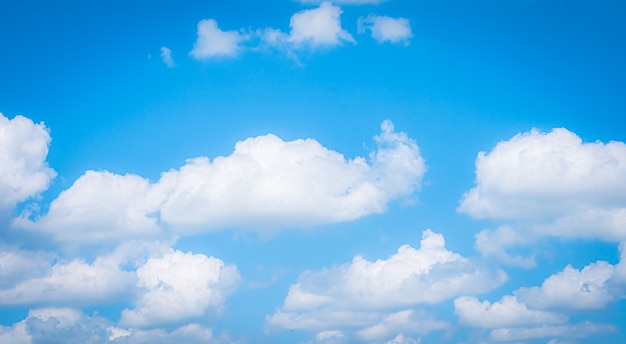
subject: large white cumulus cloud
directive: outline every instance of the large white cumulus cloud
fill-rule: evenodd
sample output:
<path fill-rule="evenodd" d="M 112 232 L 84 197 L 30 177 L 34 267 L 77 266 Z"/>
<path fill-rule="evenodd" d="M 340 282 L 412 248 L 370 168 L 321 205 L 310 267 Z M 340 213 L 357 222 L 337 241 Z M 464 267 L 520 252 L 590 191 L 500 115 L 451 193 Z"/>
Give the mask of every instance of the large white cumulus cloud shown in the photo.
<path fill-rule="evenodd" d="M 423 234 L 420 248 L 416 249 L 408 245 L 401 246 L 396 253 L 387 259 L 370 261 L 358 256 L 349 263 L 320 271 L 303 273 L 290 288 L 283 305 L 273 314 L 267 317 L 268 324 L 282 328 L 328 330 L 343 326 L 360 328 L 359 337 L 380 340 L 395 331 L 396 334 L 410 330 L 425 333 L 432 330 L 446 328 L 446 324 L 424 314 L 419 314 L 410 309 L 393 312 L 394 309 L 400 309 L 421 304 L 434 304 L 464 293 L 479 293 L 488 291 L 502 284 L 506 279 L 506 275 L 500 271 L 489 271 L 476 266 L 469 259 L 447 250 L 443 236 L 427 229 Z"/>
<path fill-rule="evenodd" d="M 348 221 L 372 214 L 383 212 L 390 201 L 410 195 L 420 187 L 426 167 L 417 144 L 404 133 L 395 131 L 391 121 L 384 121 L 381 126 L 382 132 L 374 138 L 379 148 L 366 159 L 361 157 L 347 159 L 341 154 L 324 147 L 314 139 L 302 139 L 286 142 L 271 134 L 247 139 L 237 143 L 231 156 L 213 158 L 202 157 L 191 159 L 179 169 L 164 172 L 156 184 L 136 175 L 118 175 L 104 171 L 88 171 L 51 203 L 48 213 L 34 220 L 24 216 L 14 221 L 16 227 L 51 232 L 58 240 L 73 241 L 97 241 L 109 239 L 156 237 L 166 228 L 183 234 L 214 230 L 227 227 L 244 227 L 256 229 L 270 229 L 301 227 Z"/>
<path fill-rule="evenodd" d="M 499 142 L 489 153 L 481 152 L 476 161 L 476 186 L 464 195 L 458 210 L 480 218 L 487 218 L 530 225 L 535 233 L 560 236 L 598 238 L 609 240 L 621 240 L 626 238 L 626 145 L 622 142 L 599 142 L 585 143 L 575 134 L 559 127 L 546 134 L 535 130 L 518 135 L 507 141 Z"/>
<path fill-rule="evenodd" d="M 55 177 L 56 173 L 47 165 L 46 160 L 51 139 L 48 130 L 43 123 L 36 124 L 30 119 L 19 115 L 10 120 L 1 113 L 0 115 L 0 220 L 7 216 L 16 204 L 38 194 L 47 189 L 51 180 Z"/>
<path fill-rule="evenodd" d="M 219 259 L 201 254 L 184 253 L 175 249 L 162 257 L 149 259 L 146 264 L 137 269 L 138 287 L 144 291 L 136 303 L 136 308 L 130 310 L 126 309 L 122 313 L 121 323 L 135 327 L 139 327 L 170 322 L 192 317 L 198 317 L 204 314 L 209 307 L 219 310 L 223 305 L 227 296 L 231 294 L 240 280 L 240 276 L 235 266 L 225 264 Z"/>

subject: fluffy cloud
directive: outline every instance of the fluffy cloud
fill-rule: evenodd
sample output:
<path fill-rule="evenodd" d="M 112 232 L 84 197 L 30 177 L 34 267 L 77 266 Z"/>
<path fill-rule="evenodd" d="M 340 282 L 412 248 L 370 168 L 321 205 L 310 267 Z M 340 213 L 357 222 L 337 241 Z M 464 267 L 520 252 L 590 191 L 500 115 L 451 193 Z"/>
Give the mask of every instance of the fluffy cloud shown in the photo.
<path fill-rule="evenodd" d="M 488 259 L 497 259 L 498 262 L 505 265 L 518 266 L 524 268 L 533 268 L 537 266 L 534 257 L 527 257 L 520 255 L 514 255 L 507 252 L 507 249 L 528 243 L 531 239 L 528 235 L 525 236 L 508 226 L 502 226 L 494 230 L 483 230 L 475 235 L 475 248 L 480 252 L 482 256 Z"/>
<path fill-rule="evenodd" d="M 197 36 L 198 36 L 190 55 L 196 59 L 201 60 L 222 56 L 235 56 L 240 49 L 239 44 L 246 38 L 236 31 L 223 31 L 219 29 L 217 22 L 213 19 L 206 19 L 200 21 L 198 24 Z"/>
<path fill-rule="evenodd" d="M 98 241 L 113 239 L 144 238 L 156 237 L 162 234 L 156 214 L 171 188 L 168 184 L 168 178 L 162 178 L 161 183 L 153 184 L 140 176 L 127 174 L 123 176 L 104 171 L 87 171 L 68 189 L 64 191 L 52 202 L 46 215 L 34 221 L 27 219 L 28 213 L 14 221 L 14 226 L 21 228 L 39 230 L 53 233 L 57 240 L 68 241 Z"/>
<path fill-rule="evenodd" d="M 0 271 L 5 270 L 10 271 L 9 276 L 21 275 L 12 285 L 7 285 L 5 289 L 0 289 L 0 304 L 7 305 L 40 304 L 86 305 L 105 304 L 130 298 L 136 279 L 134 271 L 125 270 L 143 264 L 145 256 L 149 256 L 163 250 L 163 244 L 143 243 L 134 242 L 120 246 L 110 254 L 96 258 L 92 263 L 88 263 L 81 259 L 76 259 L 69 261 L 60 261 L 52 265 L 44 258 L 51 259 L 50 255 L 39 252 L 15 251 L 0 255 Z M 13 266 L 17 258 L 22 270 L 27 269 L 31 271 L 15 272 L 17 267 Z"/>
<path fill-rule="evenodd" d="M 36 277 L 42 277 L 51 267 L 50 263 L 53 255 L 41 252 L 32 252 L 20 250 L 16 248 L 0 245 L 0 288 L 4 288 L 12 286 L 24 280 Z"/>
<path fill-rule="evenodd" d="M 505 296 L 499 301 L 492 304 L 487 301 L 480 302 L 477 298 L 464 296 L 457 298 L 454 302 L 455 311 L 461 322 L 473 327 L 486 328 L 490 328 L 513 327 L 529 325 L 556 324 L 560 324 L 565 323 L 568 319 L 566 316 L 554 313 L 528 309 L 524 303 L 520 303 L 514 296 Z"/>
<path fill-rule="evenodd" d="M 303 10 L 294 14 L 291 18 L 290 23 L 290 33 L 286 34 L 278 30 L 269 28 L 267 29 L 259 30 L 260 39 L 270 45 L 290 49 L 306 47 L 312 48 L 337 46 L 345 42 L 355 43 L 354 38 L 346 31 L 341 26 L 340 16 L 342 12 L 340 8 L 325 1 L 320 4 L 318 8 Z"/>
<path fill-rule="evenodd" d="M 47 189 L 51 180 L 57 175 L 45 162 L 51 138 L 46 127 L 43 123 L 35 124 L 32 120 L 19 115 L 10 120 L 0 112 L 0 196 L 0 220 L 4 220 L 9 214 L 17 203 L 34 196 Z"/>
<path fill-rule="evenodd" d="M 615 266 L 603 261 L 599 261 L 585 266 L 582 270 L 578 270 L 569 265 L 562 271 L 549 277 L 542 283 L 541 287 L 523 288 L 519 289 L 516 294 L 519 299 L 536 308 L 558 308 L 581 309 L 602 309 L 615 298 L 609 289 L 609 281 L 615 273 Z"/>
<path fill-rule="evenodd" d="M 218 309 L 222 307 L 226 297 L 232 293 L 240 278 L 239 274 L 235 266 L 224 264 L 221 260 L 201 254 L 185 253 L 173 250 L 161 258 L 153 258 L 148 260 L 146 264 L 137 269 L 138 287 L 144 290 L 136 304 L 136 308 L 131 310 L 123 310 L 120 322 L 135 327 L 141 327 L 156 324 L 180 321 L 181 319 L 202 316 L 210 306 Z"/>
<path fill-rule="evenodd" d="M 355 257 L 350 263 L 316 272 L 306 272 L 299 277 L 297 283 L 291 286 L 283 306 L 267 318 L 268 323 L 275 326 L 292 329 L 315 329 L 320 330 L 339 327 L 360 327 L 360 338 L 381 338 L 402 332 L 426 332 L 446 327 L 444 323 L 412 310 L 388 313 L 395 308 L 427 303 L 436 303 L 463 293 L 478 293 L 487 291 L 503 283 L 507 276 L 502 272 L 492 272 L 481 269 L 472 264 L 468 259 L 445 249 L 445 243 L 442 235 L 426 230 L 423 234 L 420 248 L 416 249 L 408 245 L 400 247 L 397 253 L 385 260 L 369 261 L 359 256 Z"/>
<path fill-rule="evenodd" d="M 603 143 L 599 142 L 585 143 L 573 133 L 565 129 L 555 129 L 548 133 L 543 133 L 536 130 L 517 135 L 510 140 L 498 143 L 490 153 L 480 152 L 476 161 L 476 186 L 464 195 L 458 210 L 479 218 L 487 218 L 518 223 L 522 226 L 530 226 L 535 233 L 560 236 L 598 238 L 609 240 L 621 240 L 626 238 L 626 155 L 626 145 L 621 142 Z"/>
<path fill-rule="evenodd" d="M 175 64 L 171 56 L 171 50 L 165 46 L 164 46 L 160 48 L 161 52 L 161 56 L 160 54 L 162 60 L 166 65 L 167 67 L 171 68 L 175 66 Z"/>
<path fill-rule="evenodd" d="M 404 18 L 394 18 L 386 16 L 370 15 L 368 16 L 359 18 L 358 23 L 358 29 L 359 33 L 364 33 L 366 30 L 370 30 L 373 38 L 379 43 L 383 43 L 387 42 L 395 44 L 401 43 L 405 45 L 409 45 L 412 32 L 409 20 Z"/>
<path fill-rule="evenodd" d="M 199 343 L 234 343 L 229 338 L 224 336 L 216 337 L 211 329 L 205 328 L 197 324 L 191 324 L 185 325 L 171 331 L 161 329 L 141 330 L 115 327 L 109 320 L 98 316 L 89 316 L 76 309 L 62 308 L 45 308 L 30 310 L 26 318 L 8 327 L 0 326 L 0 342 L 5 344 L 84 343 L 100 344 L 105 343 L 128 344 L 167 343 L 187 343 L 192 344 Z"/>
<path fill-rule="evenodd" d="M 104 171 L 88 171 L 51 203 L 47 214 L 33 220 L 26 214 L 13 222 L 15 227 L 50 232 L 60 241 L 98 241 L 114 239 L 156 237 L 162 235 L 165 226 L 184 234 L 230 227 L 245 227 L 259 229 L 301 227 L 354 220 L 372 214 L 383 212 L 390 201 L 410 195 L 419 188 L 425 169 L 424 161 L 415 142 L 404 133 L 397 133 L 389 120 L 381 124 L 382 133 L 374 138 L 379 148 L 370 154 L 369 160 L 359 157 L 349 160 L 339 153 L 326 148 L 313 139 L 286 142 L 271 134 L 248 139 L 237 143 L 232 155 L 211 160 L 205 157 L 190 159 L 182 168 L 163 173 L 157 184 L 135 175 L 118 175 Z"/>

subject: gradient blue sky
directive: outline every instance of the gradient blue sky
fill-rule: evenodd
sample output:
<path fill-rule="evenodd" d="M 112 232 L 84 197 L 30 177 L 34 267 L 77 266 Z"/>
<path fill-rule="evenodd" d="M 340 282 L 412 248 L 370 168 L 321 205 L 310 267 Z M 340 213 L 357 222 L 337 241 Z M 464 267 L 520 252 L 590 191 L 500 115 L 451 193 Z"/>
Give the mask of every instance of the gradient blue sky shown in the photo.
<path fill-rule="evenodd" d="M 220 1 L 153 2 L 139 1 L 27 1 L 0 3 L 0 343 L 135 343 L 176 341 L 194 343 L 577 343 L 626 342 L 626 138 L 626 84 L 626 4 L 620 1 L 457 0 Z"/>

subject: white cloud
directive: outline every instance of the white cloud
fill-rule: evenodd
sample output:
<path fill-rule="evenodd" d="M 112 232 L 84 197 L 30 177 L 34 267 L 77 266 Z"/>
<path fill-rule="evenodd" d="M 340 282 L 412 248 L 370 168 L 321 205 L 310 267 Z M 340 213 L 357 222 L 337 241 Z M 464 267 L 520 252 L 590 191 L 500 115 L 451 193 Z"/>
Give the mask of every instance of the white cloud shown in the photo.
<path fill-rule="evenodd" d="M 498 262 L 505 265 L 518 266 L 524 268 L 533 268 L 537 266 L 534 257 L 527 257 L 520 255 L 513 255 L 507 252 L 506 249 L 530 242 L 530 237 L 522 235 L 510 227 L 506 226 L 502 226 L 494 230 L 483 230 L 475 235 L 475 249 L 480 252 L 482 256 L 488 259 L 497 259 Z"/>
<path fill-rule="evenodd" d="M 14 208 L 16 204 L 36 195 L 47 189 L 51 181 L 57 174 L 45 163 L 51 138 L 47 129 L 43 123 L 35 124 L 32 120 L 19 115 L 10 120 L 0 112 L 0 196 L 0 220 L 4 220 Z"/>
<path fill-rule="evenodd" d="M 167 67 L 171 68 L 175 66 L 175 64 L 171 56 L 171 51 L 168 47 L 164 46 L 160 48 L 161 52 L 161 56 L 160 54 L 162 60 L 166 65 Z"/>
<path fill-rule="evenodd" d="M 201 254 L 185 253 L 173 250 L 161 258 L 151 258 L 144 265 L 137 269 L 138 287 L 144 290 L 136 304 L 135 309 L 122 311 L 121 323 L 135 327 L 140 327 L 162 323 L 175 322 L 188 318 L 201 316 L 211 307 L 219 311 L 226 299 L 234 290 L 240 279 L 239 274 L 235 266 L 225 264 L 219 259 Z"/>
<path fill-rule="evenodd" d="M 516 291 L 515 294 L 520 300 L 535 308 L 556 308 L 579 309 L 602 309 L 615 298 L 609 289 L 608 283 L 615 273 L 615 267 L 603 261 L 599 261 L 585 266 L 582 270 L 578 270 L 569 265 L 562 271 L 549 277 L 542 283 L 541 287 L 523 288 Z"/>
<path fill-rule="evenodd" d="M 258 34 L 263 42 L 271 46 L 275 46 L 290 49 L 307 47 L 311 48 L 324 47 L 331 47 L 339 45 L 345 42 L 356 43 L 351 34 L 342 29 L 340 17 L 342 12 L 341 8 L 332 5 L 330 2 L 325 1 L 320 4 L 318 8 L 303 10 L 294 14 L 290 20 L 290 34 L 285 34 L 279 30 L 268 28 L 260 30 Z"/>
<path fill-rule="evenodd" d="M 334 0 L 331 2 L 340 5 L 360 5 L 373 4 L 377 4 L 388 1 L 386 0 Z M 300 2 L 303 4 L 318 4 L 323 2 L 326 0 L 301 0 Z"/>
<path fill-rule="evenodd" d="M 18 272 L 23 275 L 20 279 L 0 290 L 0 304 L 7 305 L 40 304 L 69 305 L 88 305 L 105 304 L 121 300 L 129 299 L 133 292 L 133 287 L 136 283 L 135 273 L 126 269 L 143 264 L 145 258 L 163 250 L 164 243 L 150 243 L 130 242 L 120 246 L 110 254 L 96 258 L 92 263 L 88 263 L 81 259 L 76 259 L 69 261 L 62 260 L 52 265 L 44 258 L 51 259 L 50 255 L 39 252 L 19 251 L 11 252 L 0 260 L 1 270 L 8 265 L 8 270 L 14 270 L 13 264 L 15 259 L 19 259 L 22 269 L 33 269 L 28 272 Z"/>
<path fill-rule="evenodd" d="M 299 277 L 297 282 L 291 286 L 283 306 L 266 319 L 270 325 L 292 329 L 316 329 L 321 330 L 340 327 L 361 327 L 363 331 L 361 336 L 373 336 L 377 333 L 386 334 L 404 332 L 402 324 L 408 324 L 414 313 L 410 310 L 390 315 L 386 312 L 395 308 L 427 303 L 431 305 L 463 293 L 478 293 L 490 290 L 504 282 L 506 275 L 500 271 L 495 273 L 478 268 L 467 259 L 445 249 L 443 236 L 429 230 L 424 231 L 420 249 L 405 245 L 399 248 L 397 253 L 385 260 L 369 261 L 359 256 L 355 257 L 350 263 L 316 272 L 305 272 Z M 417 331 L 421 329 L 428 331 L 442 328 L 443 323 L 420 315 L 424 328 L 414 324 L 409 326 Z"/>
<path fill-rule="evenodd" d="M 339 340 L 344 340 L 345 336 L 343 332 L 338 330 L 329 330 L 327 331 L 323 331 L 318 333 L 315 337 L 317 342 L 323 342 L 327 343 L 332 342 Z"/>
<path fill-rule="evenodd" d="M 421 344 L 422 342 L 421 338 L 415 339 L 409 337 L 405 337 L 403 334 L 399 334 L 390 341 L 386 342 L 386 344 Z"/>
<path fill-rule="evenodd" d="M 8 327 L 0 326 L 0 341 L 4 344 L 17 344 L 82 343 L 95 344 L 107 343 L 124 344 L 173 343 L 205 344 L 210 343 L 235 343 L 226 336 L 215 336 L 212 330 L 197 324 L 189 324 L 170 331 L 159 329 L 142 330 L 121 328 L 114 326 L 109 320 L 95 315 L 91 316 L 86 315 L 79 310 L 67 308 L 43 308 L 30 310 L 26 318 Z"/>
<path fill-rule="evenodd" d="M 611 142 L 606 144 L 599 142 L 585 143 L 573 133 L 565 129 L 555 129 L 548 133 L 542 133 L 536 130 L 517 135 L 509 140 L 498 143 L 489 153 L 480 152 L 476 161 L 476 186 L 465 194 L 458 209 L 475 217 L 517 222 L 521 226 L 529 226 L 535 233 L 554 236 L 597 238 L 608 240 L 621 240 L 626 238 L 626 155 L 626 145 L 621 142 Z"/>
<path fill-rule="evenodd" d="M 553 337 L 581 338 L 604 334 L 612 333 L 616 332 L 616 328 L 612 325 L 591 323 L 590 321 L 572 325 L 546 325 L 538 327 L 523 328 L 505 328 L 492 330 L 490 334 L 490 340 L 498 342 L 503 342 L 520 341 L 540 338 Z"/>
<path fill-rule="evenodd" d="M 367 341 L 379 341 L 389 337 L 399 332 L 424 334 L 436 330 L 442 330 L 448 328 L 448 323 L 437 320 L 433 317 L 427 314 L 419 314 L 412 310 L 403 310 L 386 316 L 382 321 L 374 325 L 358 331 L 359 337 Z M 396 336 L 392 341 L 400 338 Z M 401 338 L 405 342 L 408 340 Z M 402 333 L 400 336 L 404 337 Z"/>
<path fill-rule="evenodd" d="M 379 43 L 383 43 L 387 42 L 395 44 L 401 43 L 408 46 L 412 37 L 412 32 L 409 20 L 405 18 L 394 18 L 386 16 L 370 15 L 366 17 L 360 17 L 357 24 L 359 33 L 363 33 L 367 30 L 370 30 L 373 38 Z"/>
<path fill-rule="evenodd" d="M 35 252 L 19 250 L 13 247 L 7 247 L 0 244 L 0 288 L 4 288 L 12 286 L 24 280 L 45 275 L 51 266 L 50 262 L 52 259 L 53 255 L 42 252 Z"/>
<path fill-rule="evenodd" d="M 68 241 L 85 241 L 100 242 L 104 240 L 138 238 L 154 238 L 162 234 L 156 214 L 170 189 L 167 177 L 162 178 L 158 184 L 151 184 L 148 180 L 136 175 L 119 175 L 104 171 L 87 171 L 68 189 L 64 191 L 52 202 L 46 215 L 33 221 L 27 219 L 28 213 L 14 221 L 14 226 L 21 228 L 39 230 L 53 233 L 57 240 Z"/>
<path fill-rule="evenodd" d="M 461 322 L 472 327 L 488 328 L 516 327 L 529 325 L 560 324 L 567 322 L 567 316 L 550 312 L 528 309 L 524 303 L 520 303 L 514 296 L 505 296 L 499 301 L 492 304 L 487 301 L 480 302 L 477 298 L 465 296 L 457 298 L 454 302 L 455 312 L 458 315 Z"/>
<path fill-rule="evenodd" d="M 15 227 L 50 232 L 57 240 L 99 242 L 103 240 L 158 237 L 164 235 L 164 227 L 186 234 L 232 227 L 244 227 L 262 230 L 301 227 L 348 221 L 372 214 L 384 212 L 389 201 L 411 195 L 419 187 L 426 168 L 417 144 L 404 133 L 395 133 L 392 122 L 385 121 L 381 124 L 382 133 L 374 138 L 379 148 L 370 154 L 369 160 L 359 157 L 349 160 L 339 153 L 326 148 L 313 139 L 286 142 L 271 134 L 248 139 L 237 143 L 233 155 L 211 159 L 204 157 L 190 159 L 181 169 L 164 172 L 156 184 L 136 175 L 118 175 L 104 171 L 88 171 L 52 202 L 46 215 L 30 221 L 28 212 L 13 222 Z"/>
<path fill-rule="evenodd" d="M 246 39 L 243 35 L 236 31 L 223 31 L 218 28 L 217 22 L 213 19 L 206 19 L 200 21 L 198 24 L 197 39 L 192 50 L 191 49 L 190 55 L 196 59 L 200 60 L 223 56 L 234 56 L 239 52 L 240 48 L 239 44 Z"/>

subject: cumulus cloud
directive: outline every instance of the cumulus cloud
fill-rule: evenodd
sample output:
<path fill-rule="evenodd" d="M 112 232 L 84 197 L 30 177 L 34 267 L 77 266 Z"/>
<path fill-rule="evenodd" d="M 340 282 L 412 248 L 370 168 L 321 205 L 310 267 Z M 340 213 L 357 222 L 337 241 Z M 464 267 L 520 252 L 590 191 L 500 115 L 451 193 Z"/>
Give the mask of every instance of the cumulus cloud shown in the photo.
<path fill-rule="evenodd" d="M 602 309 L 615 298 L 609 289 L 609 280 L 615 275 L 615 267 L 604 261 L 599 261 L 585 266 L 582 270 L 578 270 L 569 265 L 562 271 L 547 278 L 540 287 L 522 288 L 516 291 L 516 295 L 519 299 L 536 308 L 557 308 L 580 309 Z"/>
<path fill-rule="evenodd" d="M 43 276 L 51 267 L 50 262 L 54 256 L 48 253 L 40 252 L 25 251 L 12 247 L 0 245 L 0 289 L 12 286 L 20 282 L 31 278 Z"/>
<path fill-rule="evenodd" d="M 476 297 L 471 297 L 466 296 L 457 298 L 454 302 L 455 312 L 458 315 L 461 322 L 472 327 L 489 328 L 515 327 L 529 325 L 556 324 L 561 324 L 567 322 L 568 318 L 563 315 L 550 312 L 528 309 L 524 303 L 520 303 L 514 296 L 505 296 L 499 301 L 492 304 L 487 301 L 480 302 Z"/>
<path fill-rule="evenodd" d="M 210 343 L 234 343 L 227 336 L 215 336 L 212 330 L 197 324 L 189 324 L 170 331 L 159 329 L 144 330 L 121 328 L 115 326 L 107 319 L 96 315 L 88 316 L 79 310 L 67 308 L 42 308 L 30 310 L 26 318 L 10 326 L 4 327 L 0 325 L 0 343 L 9 344 L 88 343 L 98 344 L 105 343 L 128 344 L 167 343 L 187 343 L 191 344 Z"/>
<path fill-rule="evenodd" d="M 231 294 L 240 280 L 240 276 L 235 265 L 226 265 L 219 259 L 201 254 L 184 253 L 176 250 L 172 250 L 161 258 L 151 258 L 144 265 L 137 269 L 138 287 L 144 290 L 133 310 L 126 309 L 122 313 L 121 323 L 135 327 L 142 327 L 157 324 L 180 321 L 182 319 L 202 316 L 209 307 L 219 310 L 223 305 L 227 296 Z"/>
<path fill-rule="evenodd" d="M 388 42 L 394 44 L 400 44 L 409 45 L 412 37 L 412 32 L 409 20 L 405 18 L 394 18 L 386 16 L 372 15 L 365 17 L 360 17 L 358 21 L 358 32 L 363 33 L 367 30 L 371 31 L 372 38 L 376 40 L 379 43 L 383 43 Z"/>
<path fill-rule="evenodd" d="M 0 220 L 6 219 L 17 203 L 37 195 L 48 188 L 51 180 L 56 176 L 55 171 L 48 167 L 46 160 L 51 139 L 48 130 L 43 123 L 35 124 L 32 120 L 19 115 L 10 120 L 0 112 L 0 196 Z"/>
<path fill-rule="evenodd" d="M 103 240 L 156 237 L 163 235 L 164 226 L 184 234 L 232 227 L 263 229 L 293 228 L 348 221 L 369 215 L 384 212 L 389 201 L 410 195 L 419 188 L 426 168 L 417 144 L 404 133 L 395 131 L 391 121 L 384 121 L 381 126 L 382 133 L 374 138 L 379 148 L 370 154 L 369 159 L 358 157 L 348 160 L 340 153 L 327 149 L 313 139 L 297 140 L 286 142 L 271 134 L 247 139 L 236 144 L 234 152 L 229 156 L 211 159 L 204 157 L 190 159 L 181 169 L 164 172 L 156 184 L 136 175 L 119 175 L 104 171 L 88 171 L 51 203 L 47 214 L 31 220 L 28 213 L 14 221 L 14 227 L 50 232 L 57 240 L 99 242 Z"/>
<path fill-rule="evenodd" d="M 193 58 L 200 60 L 204 60 L 216 57 L 225 56 L 236 56 L 240 49 L 240 43 L 245 40 L 246 37 L 236 31 L 223 31 L 218 27 L 217 22 L 213 19 L 205 19 L 198 22 L 197 39 L 190 54 Z"/>
<path fill-rule="evenodd" d="M 288 49 L 328 47 L 338 46 L 345 42 L 356 43 L 351 34 L 342 28 L 340 17 L 342 12 L 341 8 L 332 5 L 330 2 L 324 1 L 317 8 L 304 10 L 296 13 L 290 18 L 290 33 L 286 34 L 279 30 L 268 28 L 259 30 L 259 35 L 262 41 L 269 45 Z"/>
<path fill-rule="evenodd" d="M 153 238 L 160 235 L 161 231 L 156 214 L 171 188 L 166 177 L 162 178 L 160 183 L 152 184 L 146 179 L 136 175 L 119 175 L 104 171 L 87 171 L 68 189 L 64 191 L 52 202 L 46 215 L 33 221 L 27 218 L 28 213 L 14 221 L 14 226 L 21 228 L 39 230 L 52 233 L 58 241 L 98 241 L 114 239 L 147 238 Z"/>
<path fill-rule="evenodd" d="M 14 271 L 13 263 L 18 259 L 22 269 L 34 268 L 30 271 L 21 272 L 21 278 L 10 285 L 5 285 L 5 289 L 0 289 L 0 304 L 5 305 L 49 304 L 56 305 L 90 305 L 105 304 L 130 298 L 136 279 L 134 271 L 126 270 L 143 263 L 143 257 L 152 255 L 162 249 L 163 244 L 141 243 L 135 242 L 122 245 L 110 254 L 96 258 L 91 264 L 79 258 L 69 261 L 60 260 L 53 265 L 44 258 L 51 259 L 50 255 L 39 252 L 16 251 L 0 256 L 0 270 Z"/>
<path fill-rule="evenodd" d="M 175 64 L 171 55 L 171 51 L 168 47 L 164 46 L 163 45 L 160 49 L 161 51 L 161 55 L 160 55 L 163 62 L 167 67 L 171 68 L 175 66 Z"/>
<path fill-rule="evenodd" d="M 423 234 L 420 248 L 416 249 L 408 245 L 400 247 L 397 253 L 386 259 L 381 259 L 371 262 L 357 255 L 350 263 L 320 271 L 303 273 L 290 288 L 283 305 L 273 314 L 267 317 L 267 321 L 270 325 L 292 329 L 312 329 L 323 330 L 332 327 L 361 327 L 360 337 L 380 338 L 403 332 L 426 332 L 446 327 L 444 323 L 412 310 L 393 312 L 394 308 L 437 303 L 463 293 L 476 293 L 485 292 L 500 285 L 507 277 L 502 271 L 492 272 L 476 267 L 466 258 L 445 249 L 445 243 L 442 235 L 426 230 Z"/>
<path fill-rule="evenodd" d="M 621 240 L 626 238 L 626 155 L 626 145 L 622 142 L 601 142 L 583 143 L 579 137 L 566 129 L 559 128 L 545 134 L 536 130 L 517 135 L 508 141 L 499 142 L 489 153 L 480 152 L 476 161 L 476 186 L 463 195 L 458 211 L 480 218 L 489 218 L 500 221 L 514 222 L 520 226 L 530 227 L 536 234 L 572 237 L 598 238 L 606 240 Z"/>

